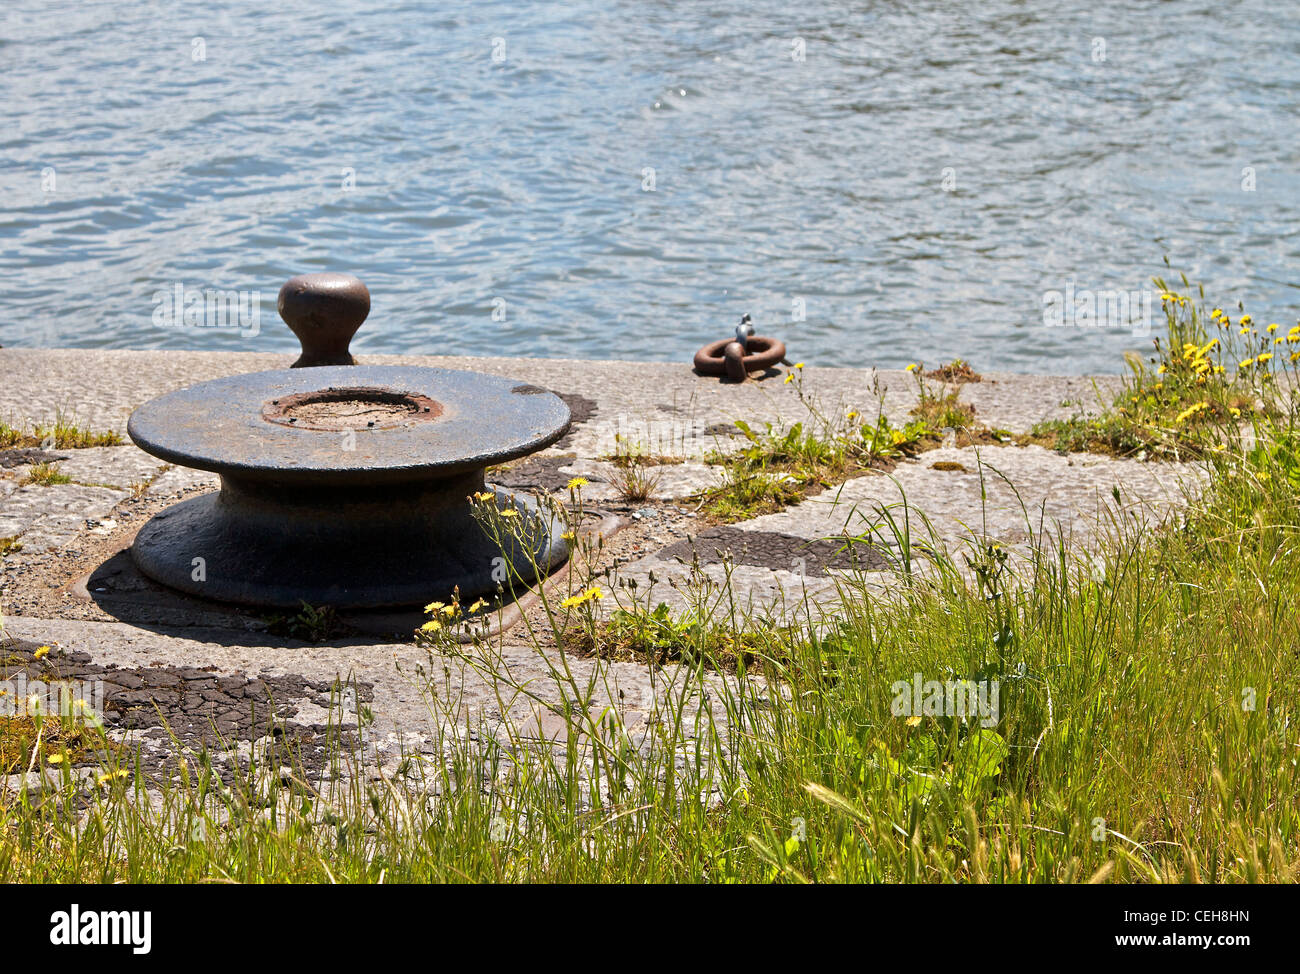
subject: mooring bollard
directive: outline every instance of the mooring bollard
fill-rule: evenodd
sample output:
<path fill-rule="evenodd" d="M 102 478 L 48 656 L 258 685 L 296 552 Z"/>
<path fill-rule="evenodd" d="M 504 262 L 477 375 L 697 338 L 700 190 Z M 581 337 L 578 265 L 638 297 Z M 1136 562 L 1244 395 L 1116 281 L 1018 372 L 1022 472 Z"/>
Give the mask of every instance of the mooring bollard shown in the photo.
<path fill-rule="evenodd" d="M 137 408 L 127 428 L 138 447 L 171 463 L 219 473 L 222 489 L 181 502 L 155 515 L 137 534 L 131 554 L 144 575 L 187 594 L 254 606 L 293 608 L 304 602 L 347 608 L 401 607 L 454 597 L 469 598 L 542 576 L 569 555 L 560 517 L 534 497 L 485 484 L 485 468 L 531 454 L 557 441 L 569 429 L 570 410 L 558 396 L 531 384 L 497 376 L 435 368 L 355 365 L 347 344 L 369 311 L 369 293 L 359 280 L 346 274 L 313 274 L 291 279 L 280 292 L 279 311 L 304 344 L 297 367 L 221 378 L 166 394 Z M 481 521 L 482 507 L 493 504 L 510 517 L 493 537 Z"/>
<path fill-rule="evenodd" d="M 282 318 L 300 340 L 302 353 L 292 368 L 350 365 L 358 364 L 350 351 L 350 341 L 368 315 L 370 308 L 370 294 L 363 282 L 349 274 L 324 272 L 294 276 L 284 284 L 279 293 L 277 307 Z"/>

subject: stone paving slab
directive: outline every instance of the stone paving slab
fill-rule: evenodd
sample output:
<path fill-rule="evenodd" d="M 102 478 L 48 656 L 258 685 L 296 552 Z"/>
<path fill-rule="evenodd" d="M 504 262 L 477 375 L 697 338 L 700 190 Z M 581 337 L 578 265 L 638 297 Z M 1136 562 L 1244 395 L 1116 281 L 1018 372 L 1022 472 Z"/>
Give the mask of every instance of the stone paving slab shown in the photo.
<path fill-rule="evenodd" d="M 1082 454 L 1066 455 L 1036 446 L 937 448 L 888 472 L 858 477 L 782 511 L 749 520 L 727 529 L 735 536 L 722 545 L 715 529 L 699 531 L 689 550 L 676 543 L 620 566 L 616 574 L 681 612 L 696 605 L 699 591 L 731 585 L 751 613 L 762 614 L 774 605 L 776 614 L 832 606 L 839 597 L 838 580 L 850 575 L 871 588 L 883 589 L 889 577 L 875 550 L 898 551 L 897 535 L 881 515 L 887 509 L 899 523 L 908 522 L 913 545 L 938 543 L 955 558 L 972 538 L 990 539 L 1015 550 L 1035 539 L 1064 537 L 1084 549 L 1094 549 L 1120 517 L 1133 529 L 1152 526 L 1174 513 L 1204 482 L 1200 471 L 1189 465 L 1151 463 Z M 851 546 L 843 539 L 867 537 L 877 547 Z M 843 565 L 860 551 L 857 568 Z M 720 547 L 730 553 L 729 563 L 716 555 Z"/>
<path fill-rule="evenodd" d="M 1015 546 L 1059 525 L 1066 535 L 1090 544 L 1107 524 L 1107 513 L 1137 513 L 1148 523 L 1155 523 L 1174 511 L 1199 481 L 1196 468 L 1174 464 L 1151 463 L 1084 454 L 1069 455 L 1035 446 L 942 448 L 924 453 L 914 462 L 901 464 L 888 475 L 859 477 L 792 508 L 745 522 L 746 530 L 783 531 L 809 538 L 837 534 L 859 535 L 880 521 L 878 508 L 891 506 L 899 516 L 903 502 L 927 516 L 935 534 L 951 547 L 972 534 Z M 914 534 L 925 528 L 914 524 Z"/>
<path fill-rule="evenodd" d="M 7 617 L 5 633 L 28 648 L 39 643 L 54 647 L 49 657 L 26 668 L 32 679 L 101 679 L 110 685 L 103 696 L 106 713 L 121 714 L 148 707 L 151 700 L 174 712 L 177 735 L 186 746 L 213 745 L 219 737 L 247 742 L 275 736 L 271 723 L 253 724 L 243 716 L 250 702 L 271 698 L 280 722 L 315 743 L 330 722 L 343 722 L 390 773 L 403 754 L 431 753 L 452 725 L 473 737 L 491 736 L 502 742 L 513 736 L 552 737 L 557 726 L 551 714 L 505 684 L 490 682 L 462 663 L 416 645 L 370 644 L 354 640 L 340 645 L 309 645 L 259 634 L 235 635 L 226 630 L 193 630 L 182 636 L 111 623 Z M 660 674 L 654 687 L 645 666 L 629 663 L 604 663 L 590 704 L 596 714 L 613 707 L 629 730 L 656 718 L 670 678 Z M 509 683 L 560 699 L 547 666 L 533 646 L 498 645 L 493 667 L 509 676 Z M 156 721 L 139 712 L 133 720 L 107 720 L 121 738 L 145 747 L 150 765 L 161 766 L 175 747 Z M 568 666 L 580 686 L 592 679 L 596 660 L 570 658 Z M 357 721 L 362 703 L 367 705 L 367 723 Z"/>
<path fill-rule="evenodd" d="M 166 463 L 129 444 L 119 446 L 91 448 L 63 451 L 67 459 L 58 461 L 53 464 L 58 472 L 81 484 L 104 485 L 126 490 L 137 484 L 148 485 L 164 468 Z"/>
<path fill-rule="evenodd" d="M 5 497 L 0 512 L 0 537 L 21 536 L 24 554 L 28 556 L 44 551 L 57 551 L 64 542 L 109 516 L 115 506 L 129 495 L 129 491 L 104 487 L 75 484 L 21 485 Z"/>

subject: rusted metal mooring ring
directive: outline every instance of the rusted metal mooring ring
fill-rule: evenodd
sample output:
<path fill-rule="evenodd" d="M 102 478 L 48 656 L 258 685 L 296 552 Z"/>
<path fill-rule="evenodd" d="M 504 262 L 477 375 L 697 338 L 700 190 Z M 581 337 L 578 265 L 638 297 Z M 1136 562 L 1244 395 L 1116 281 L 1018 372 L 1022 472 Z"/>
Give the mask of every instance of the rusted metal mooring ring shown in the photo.
<path fill-rule="evenodd" d="M 255 606 L 297 608 L 303 601 L 342 608 L 403 607 L 446 598 L 456 589 L 463 600 L 534 578 L 561 563 L 568 556 L 559 520 L 529 495 L 494 489 L 497 506 L 517 513 L 499 521 L 506 534 L 489 534 L 472 497 L 486 493 L 484 468 L 532 453 L 558 440 L 570 427 L 569 409 L 560 398 L 537 387 L 494 376 L 445 369 L 386 366 L 322 366 L 239 375 L 206 382 L 153 399 L 132 413 L 127 430 L 138 447 L 171 463 L 219 473 L 222 489 L 181 502 L 157 515 L 140 529 L 131 552 L 143 574 L 191 595 Z"/>
<path fill-rule="evenodd" d="M 726 376 L 736 381 L 744 381 L 749 372 L 766 370 L 781 362 L 787 356 L 784 343 L 776 339 L 757 335 L 748 337 L 744 345 L 734 338 L 717 341 L 703 347 L 694 355 L 694 369 L 701 374 Z"/>

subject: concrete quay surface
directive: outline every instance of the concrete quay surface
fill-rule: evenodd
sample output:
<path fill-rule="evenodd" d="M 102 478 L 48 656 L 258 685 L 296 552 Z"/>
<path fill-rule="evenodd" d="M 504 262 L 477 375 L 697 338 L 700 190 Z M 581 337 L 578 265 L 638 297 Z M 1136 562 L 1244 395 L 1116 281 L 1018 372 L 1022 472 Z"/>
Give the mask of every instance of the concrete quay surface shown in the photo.
<path fill-rule="evenodd" d="M 335 725 L 349 726 L 380 765 L 395 766 L 404 751 L 433 755 L 449 733 L 563 741 L 563 719 L 517 688 L 558 697 L 542 652 L 527 633 L 539 614 L 535 606 L 504 619 L 492 641 L 496 668 L 510 678 L 489 678 L 458 660 L 439 660 L 411 638 L 418 614 L 344 618 L 338 633 L 315 644 L 280 635 L 269 616 L 165 591 L 135 571 L 127 549 L 143 522 L 179 499 L 217 488 L 212 474 L 170 466 L 128 444 L 84 449 L 0 450 L 0 592 L 2 679 L 100 679 L 105 684 L 105 722 L 114 736 L 141 745 L 160 769 L 170 754 L 228 742 L 241 754 L 272 736 L 271 718 L 319 758 Z M 973 534 L 1021 546 L 1039 531 L 1063 532 L 1087 545 L 1118 511 L 1152 524 L 1176 510 L 1200 479 L 1192 466 L 1060 453 L 1035 446 L 940 447 L 900 461 L 891 471 L 869 471 L 784 510 L 732 525 L 709 525 L 699 514 L 698 493 L 720 482 L 709 452 L 737 448 L 736 419 L 758 426 L 807 420 L 797 388 L 830 415 L 852 409 L 871 419 L 879 406 L 900 427 L 917 401 L 916 377 L 904 372 L 807 367 L 795 387 L 780 371 L 739 386 L 695 375 L 686 363 L 364 355 L 365 364 L 424 365 L 505 375 L 558 392 L 573 410 L 573 430 L 555 446 L 490 478 L 513 488 L 568 497 L 567 480 L 585 476 L 584 509 L 622 528 L 604 539 L 601 609 L 608 611 L 621 580 L 636 579 L 638 597 L 684 609 L 691 584 L 730 585 L 743 605 L 778 614 L 819 604 L 833 610 L 837 582 L 848 574 L 888 583 L 888 564 L 850 565 L 835 538 L 871 531 L 881 507 L 905 503 L 942 541 L 955 547 Z M 131 410 L 157 395 L 216 377 L 288 366 L 294 356 L 249 353 L 0 349 L 0 422 L 27 429 L 62 416 L 90 429 L 124 432 Z M 960 399 L 975 406 L 975 424 L 1021 434 L 1041 420 L 1098 412 L 1117 390 L 1119 379 L 993 374 L 960 386 Z M 613 707 L 633 739 L 653 722 L 664 679 L 639 664 L 570 659 L 576 678 L 598 685 L 592 706 Z M 608 458 L 622 443 L 674 461 L 654 468 L 660 479 L 649 501 L 623 502 Z M 45 460 L 69 483 L 28 483 L 34 462 Z M 38 662 L 33 649 L 44 644 L 52 650 Z"/>

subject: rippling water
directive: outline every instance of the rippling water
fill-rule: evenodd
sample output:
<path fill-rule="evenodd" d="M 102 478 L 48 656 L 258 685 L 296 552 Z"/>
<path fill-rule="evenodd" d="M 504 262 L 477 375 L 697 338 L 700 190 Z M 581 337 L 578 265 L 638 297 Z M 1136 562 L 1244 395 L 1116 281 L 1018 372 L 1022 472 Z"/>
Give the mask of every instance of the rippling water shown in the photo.
<path fill-rule="evenodd" d="M 1139 329 L 1044 326 L 1044 294 L 1066 288 L 1140 290 L 1168 259 L 1227 304 L 1241 296 L 1256 316 L 1288 322 L 1296 316 L 1300 217 L 1300 5 L 1258 2 L 1066 3 L 1055 0 L 940 3 L 711 0 L 707 2 L 419 3 L 359 2 L 95 4 L 5 0 L 0 22 L 0 312 L 0 344 L 43 346 L 292 350 L 297 343 L 274 313 L 276 289 L 293 272 L 344 269 L 365 279 L 375 299 L 356 351 L 684 359 L 746 312 L 808 364 L 893 366 L 961 355 L 981 367 L 1060 372 L 1115 371 L 1122 350 L 1143 345 Z M 176 288 L 261 291 L 259 327 L 190 327 L 158 310 Z"/>

